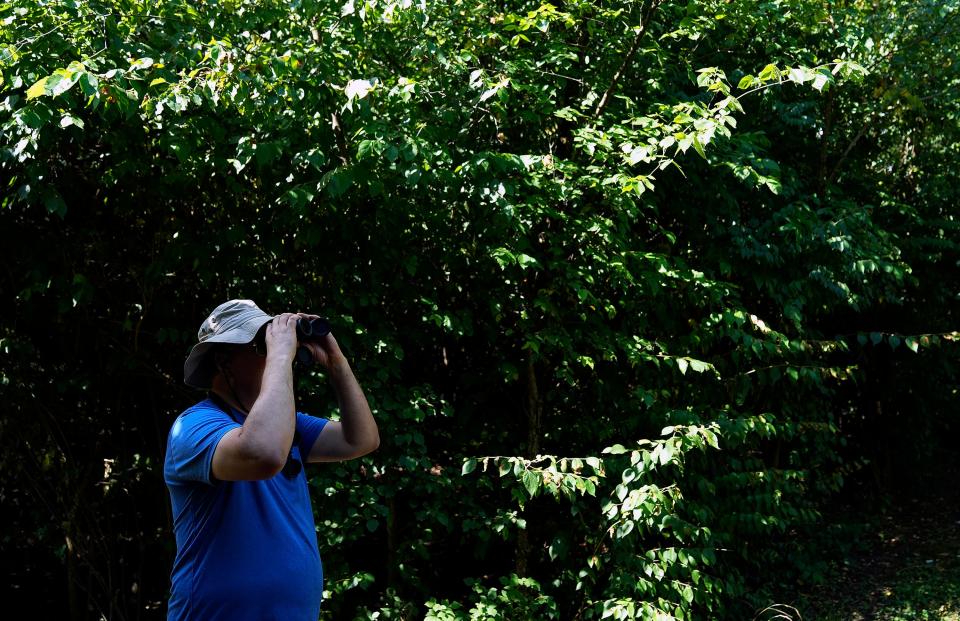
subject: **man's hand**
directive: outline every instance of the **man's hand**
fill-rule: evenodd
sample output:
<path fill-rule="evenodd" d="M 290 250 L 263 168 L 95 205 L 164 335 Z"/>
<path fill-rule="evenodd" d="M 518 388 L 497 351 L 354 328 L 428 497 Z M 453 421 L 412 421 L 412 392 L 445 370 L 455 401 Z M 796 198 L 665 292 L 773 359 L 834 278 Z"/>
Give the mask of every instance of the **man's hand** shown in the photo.
<path fill-rule="evenodd" d="M 297 314 L 289 313 L 284 313 L 276 316 L 266 327 L 265 339 L 266 343 L 268 360 L 272 359 L 290 365 L 295 357 L 297 345 L 296 328 Z"/>
<path fill-rule="evenodd" d="M 308 348 L 316 361 L 329 371 L 335 367 L 342 365 L 347 362 L 331 332 L 321 337 L 321 341 L 301 343 Z M 303 313 L 297 313 L 297 316 L 307 319 L 319 319 L 320 316 Z"/>

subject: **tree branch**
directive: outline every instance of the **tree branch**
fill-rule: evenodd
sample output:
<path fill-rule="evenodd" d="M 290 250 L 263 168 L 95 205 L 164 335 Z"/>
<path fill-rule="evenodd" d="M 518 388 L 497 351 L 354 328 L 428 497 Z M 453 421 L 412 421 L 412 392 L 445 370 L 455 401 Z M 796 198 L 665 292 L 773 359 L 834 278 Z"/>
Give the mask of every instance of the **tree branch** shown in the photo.
<path fill-rule="evenodd" d="M 342 165 L 346 166 L 349 162 L 349 153 L 345 135 L 343 130 L 342 121 L 336 111 L 331 112 L 331 126 L 333 130 L 338 150 L 338 154 Z"/>
<path fill-rule="evenodd" d="M 606 106 L 620 79 L 633 59 L 634 56 L 646 31 L 647 26 L 653 13 L 664 0 L 652 0 L 650 5 L 642 17 L 640 25 L 634 40 L 621 65 L 613 77 L 610 84 L 601 98 L 593 114 L 594 118 L 598 119 Z"/>
<path fill-rule="evenodd" d="M 824 183 L 824 190 L 833 183 L 839 172 L 841 166 L 846 160 L 848 156 L 854 147 L 865 134 L 873 122 L 876 115 L 871 115 L 863 125 L 855 136 L 848 144 L 841 156 L 835 164 L 829 176 Z"/>

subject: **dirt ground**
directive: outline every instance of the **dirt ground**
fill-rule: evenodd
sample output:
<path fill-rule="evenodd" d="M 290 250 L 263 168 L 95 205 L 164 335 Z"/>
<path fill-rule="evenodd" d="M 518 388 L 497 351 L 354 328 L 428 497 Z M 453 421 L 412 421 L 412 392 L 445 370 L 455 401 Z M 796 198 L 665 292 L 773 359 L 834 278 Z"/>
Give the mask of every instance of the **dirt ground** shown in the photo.
<path fill-rule="evenodd" d="M 796 607 L 803 621 L 932 621 L 960 621 L 960 491 L 959 486 L 952 486 L 915 498 L 906 498 L 873 522 L 864 550 L 835 568 L 834 579 L 803 594 Z M 798 616 L 794 613 L 789 615 L 794 621 Z"/>

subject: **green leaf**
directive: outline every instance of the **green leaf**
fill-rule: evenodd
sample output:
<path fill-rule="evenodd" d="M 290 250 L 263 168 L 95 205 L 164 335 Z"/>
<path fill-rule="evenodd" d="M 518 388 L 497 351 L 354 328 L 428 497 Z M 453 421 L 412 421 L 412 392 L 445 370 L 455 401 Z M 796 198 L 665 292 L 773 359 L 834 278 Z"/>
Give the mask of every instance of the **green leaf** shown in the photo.
<path fill-rule="evenodd" d="M 535 473 L 529 470 L 525 470 L 521 477 L 522 482 L 531 499 L 534 496 L 542 481 L 541 477 Z"/>
<path fill-rule="evenodd" d="M 891 349 L 895 350 L 899 345 L 901 343 L 901 339 L 896 335 L 890 335 L 888 338 L 888 342 L 891 348 Z"/>
<path fill-rule="evenodd" d="M 131 64 L 131 69 L 145 69 L 151 67 L 154 63 L 153 59 L 148 57 L 144 57 L 133 61 Z"/>
<path fill-rule="evenodd" d="M 516 263 L 516 258 L 514 254 L 507 249 L 502 247 L 493 249 L 490 253 L 502 269 L 510 265 Z"/>
<path fill-rule="evenodd" d="M 49 213 L 53 213 L 62 218 L 65 216 L 67 210 L 67 206 L 59 193 L 54 192 L 44 198 L 44 205 Z"/>
<path fill-rule="evenodd" d="M 346 108 L 352 111 L 352 104 L 355 99 L 364 99 L 370 91 L 374 88 L 374 84 L 370 80 L 360 79 L 358 80 L 350 80 L 345 87 L 344 90 L 347 100 Z"/>
<path fill-rule="evenodd" d="M 765 66 L 761 71 L 758 76 L 760 81 L 765 82 L 777 79 L 779 73 L 776 65 L 771 63 Z"/>
<path fill-rule="evenodd" d="M 702 373 L 710 369 L 711 365 L 703 361 L 695 359 L 689 359 L 690 368 L 695 372 Z"/>
<path fill-rule="evenodd" d="M 700 139 L 699 134 L 693 137 L 693 141 L 692 143 L 697 153 L 705 160 L 707 160 L 704 148 Z"/>
<path fill-rule="evenodd" d="M 519 266 L 524 269 L 530 266 L 537 264 L 537 260 L 533 257 L 529 255 L 520 253 L 522 254 L 517 255 L 516 259 Z"/>
<path fill-rule="evenodd" d="M 919 344 L 917 339 L 913 336 L 905 337 L 905 344 L 909 349 L 915 353 L 918 353 L 919 348 Z"/>
<path fill-rule="evenodd" d="M 93 96 L 97 94 L 99 83 L 97 76 L 88 72 L 81 72 L 78 77 L 78 82 L 85 96 Z"/>
<path fill-rule="evenodd" d="M 46 91 L 45 86 L 46 88 L 47 77 L 44 77 L 33 84 L 27 91 L 27 101 L 38 97 L 44 95 Z"/>
<path fill-rule="evenodd" d="M 708 445 L 715 449 L 719 449 L 719 443 L 717 435 L 711 431 L 705 429 L 703 432 L 705 438 Z"/>
<path fill-rule="evenodd" d="M 474 458 L 468 458 L 463 464 L 462 468 L 461 475 L 467 475 L 473 472 L 476 468 L 478 461 Z"/>
<path fill-rule="evenodd" d="M 872 332 L 870 335 L 870 339 L 873 345 L 878 345 L 883 339 L 883 334 L 879 332 Z"/>
<path fill-rule="evenodd" d="M 83 130 L 84 124 L 81 120 L 69 114 L 65 114 L 61 119 L 60 124 L 61 127 L 67 127 L 72 125 L 77 127 Z"/>
<path fill-rule="evenodd" d="M 800 84 L 802 84 L 811 78 L 809 70 L 803 67 L 797 67 L 795 68 L 791 68 L 788 73 L 788 79 L 793 82 Z"/>
<path fill-rule="evenodd" d="M 754 84 L 756 80 L 753 75 L 746 75 L 738 82 L 738 89 L 749 89 Z"/>
<path fill-rule="evenodd" d="M 830 74 L 826 74 L 822 72 L 817 72 L 814 77 L 812 84 L 812 87 L 818 91 L 821 91 L 828 85 L 832 82 L 832 77 Z"/>
<path fill-rule="evenodd" d="M 687 370 L 689 364 L 687 359 L 681 358 L 676 358 L 676 363 L 681 374 L 685 374 Z"/>
<path fill-rule="evenodd" d="M 45 86 L 45 91 L 53 97 L 57 97 L 67 91 L 76 83 L 77 79 L 73 74 L 63 69 L 57 69 L 47 80 Z"/>
<path fill-rule="evenodd" d="M 659 457 L 660 465 L 665 465 L 673 458 L 674 454 L 674 450 L 673 446 L 669 443 L 664 443 L 660 445 Z"/>

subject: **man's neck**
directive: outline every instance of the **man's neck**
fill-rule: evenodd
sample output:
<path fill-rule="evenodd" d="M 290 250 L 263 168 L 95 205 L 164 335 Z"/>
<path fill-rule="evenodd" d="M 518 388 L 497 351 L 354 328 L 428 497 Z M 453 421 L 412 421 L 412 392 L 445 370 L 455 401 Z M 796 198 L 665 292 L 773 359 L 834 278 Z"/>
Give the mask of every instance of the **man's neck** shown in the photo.
<path fill-rule="evenodd" d="M 213 383 L 210 391 L 215 394 L 227 404 L 241 413 L 245 416 L 249 414 L 249 410 L 245 406 L 241 396 L 236 393 L 238 393 L 230 384 L 218 377 Z"/>

